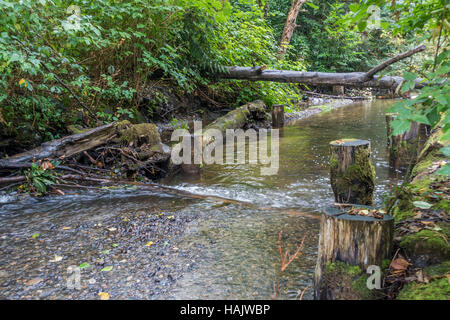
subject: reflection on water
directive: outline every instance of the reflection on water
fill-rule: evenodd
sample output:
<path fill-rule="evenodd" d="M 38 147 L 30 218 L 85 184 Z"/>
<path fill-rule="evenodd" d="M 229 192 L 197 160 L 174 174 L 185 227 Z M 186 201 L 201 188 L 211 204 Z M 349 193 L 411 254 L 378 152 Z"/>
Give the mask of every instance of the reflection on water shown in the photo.
<path fill-rule="evenodd" d="M 185 250 L 191 248 L 198 252 L 195 263 L 196 267 L 176 282 L 173 289 L 159 298 L 196 299 L 269 299 L 273 292 L 273 285 L 279 271 L 280 260 L 277 241 L 279 232 L 283 229 L 283 246 L 293 253 L 297 244 L 306 236 L 304 253 L 288 267 L 283 278 L 280 295 L 281 299 L 295 299 L 299 291 L 311 284 L 316 257 L 319 221 L 293 214 L 291 209 L 318 213 L 333 202 L 333 196 L 329 182 L 329 142 L 341 138 L 355 138 L 371 140 L 372 160 L 377 171 L 375 202 L 382 205 L 383 195 L 402 179 L 389 169 L 386 148 L 386 128 L 384 111 L 393 101 L 377 101 L 351 105 L 326 114 L 313 116 L 286 127 L 280 133 L 280 166 L 277 176 L 261 176 L 259 164 L 213 165 L 205 167 L 200 176 L 194 177 L 181 175 L 166 183 L 178 188 L 195 193 L 220 196 L 250 202 L 255 206 L 230 205 L 220 206 L 201 200 L 186 200 L 162 195 L 149 194 L 132 190 L 97 193 L 84 193 L 63 198 L 32 199 L 9 203 L 10 199 L 4 198 L 0 208 L 0 223 L 15 228 L 45 221 L 51 226 L 55 219 L 95 219 L 104 215 L 118 215 L 131 210 L 141 210 L 153 205 L 175 211 L 181 209 L 201 213 L 200 218 L 190 223 L 183 237 L 177 246 Z M 312 299 L 312 290 L 308 289 L 304 298 Z M 267 207 L 277 207 L 273 211 Z"/>

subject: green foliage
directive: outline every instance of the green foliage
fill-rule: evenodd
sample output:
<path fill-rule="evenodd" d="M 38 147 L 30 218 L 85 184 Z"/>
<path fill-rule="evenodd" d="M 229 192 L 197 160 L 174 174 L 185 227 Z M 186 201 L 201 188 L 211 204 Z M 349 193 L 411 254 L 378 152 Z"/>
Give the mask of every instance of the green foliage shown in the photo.
<path fill-rule="evenodd" d="M 178 118 L 173 117 L 170 123 L 171 127 L 175 129 L 182 129 L 189 130 L 189 124 L 182 121 L 177 119 Z"/>
<path fill-rule="evenodd" d="M 415 72 L 404 72 L 403 76 L 405 80 L 401 88 L 402 93 L 414 89 L 416 80 L 424 82 L 425 86 L 417 97 L 411 100 L 404 100 L 394 105 L 389 111 L 398 113 L 396 120 L 392 121 L 393 135 L 402 134 L 408 130 L 411 121 L 427 124 L 433 128 L 442 124 L 444 135 L 440 141 L 450 140 L 450 118 L 448 112 L 450 100 L 450 87 L 448 79 L 448 74 L 450 70 L 450 55 L 448 50 L 441 50 L 448 36 L 448 28 L 449 6 L 445 0 L 416 0 L 398 1 L 376 0 L 362 0 L 360 4 L 354 4 L 349 7 L 351 11 L 343 21 L 349 24 L 357 24 L 361 31 L 367 27 L 367 20 L 370 14 L 370 7 L 376 6 L 391 14 L 380 17 L 380 24 L 387 30 L 391 30 L 394 35 L 405 36 L 412 33 L 419 41 L 425 41 L 434 49 L 434 59 L 421 64 L 421 68 Z M 447 165 L 438 172 L 448 175 L 449 169 Z M 423 78 L 419 80 L 419 71 Z"/>
<path fill-rule="evenodd" d="M 45 170 L 39 166 L 35 163 L 33 163 L 30 169 L 25 172 L 25 175 L 29 184 L 28 189 L 31 191 L 35 190 L 39 194 L 43 194 L 47 192 L 47 187 L 53 185 L 55 182 L 55 176 L 51 170 Z M 54 166 L 59 164 L 55 162 Z"/>

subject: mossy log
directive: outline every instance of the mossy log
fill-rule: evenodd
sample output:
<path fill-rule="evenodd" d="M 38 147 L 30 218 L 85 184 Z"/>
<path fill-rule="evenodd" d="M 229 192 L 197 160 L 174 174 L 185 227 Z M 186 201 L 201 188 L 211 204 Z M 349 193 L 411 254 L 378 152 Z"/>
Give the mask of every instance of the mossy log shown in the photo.
<path fill-rule="evenodd" d="M 335 281 L 327 268 L 330 264 L 338 262 L 344 263 L 351 267 L 359 267 L 364 273 L 371 264 L 382 268 L 383 260 L 391 258 L 391 252 L 393 243 L 394 227 L 394 221 L 392 217 L 384 214 L 383 219 L 377 219 L 373 217 L 354 215 L 350 215 L 335 207 L 329 207 L 322 213 L 320 230 L 318 255 L 314 279 L 315 299 L 322 299 L 331 300 L 348 298 L 355 299 L 364 298 L 362 292 L 367 290 L 365 281 L 359 288 L 351 288 L 343 284 L 332 285 Z"/>
<path fill-rule="evenodd" d="M 214 142 L 214 137 L 207 134 L 207 132 L 214 129 L 219 131 L 225 138 L 227 129 L 239 129 L 244 128 L 249 125 L 249 123 L 253 121 L 266 120 L 267 118 L 266 104 L 261 99 L 248 103 L 229 112 L 225 115 L 217 119 L 202 129 L 202 132 L 194 132 L 194 136 L 201 136 L 201 145 L 199 142 L 196 148 L 200 148 L 203 150 L 209 144 Z M 173 174 L 177 172 L 180 168 L 187 173 L 198 173 L 199 168 L 199 164 L 191 165 L 177 165 L 171 162 L 169 171 Z M 193 138 L 191 138 L 191 152 L 194 152 L 194 145 Z M 177 150 L 182 149 L 182 148 L 176 146 L 172 147 Z"/>
<path fill-rule="evenodd" d="M 429 135 L 429 126 L 415 122 L 411 122 L 410 129 L 406 132 L 400 135 L 391 136 L 392 130 L 390 123 L 398 116 L 394 113 L 386 113 L 387 132 L 388 138 L 389 160 L 390 165 L 396 169 L 406 169 L 410 164 L 416 160 L 418 155 L 422 149 Z"/>
<path fill-rule="evenodd" d="M 83 152 L 100 146 L 110 142 L 118 143 L 124 145 L 137 147 L 145 144 L 155 147 L 147 152 L 159 153 L 164 155 L 164 157 L 168 158 L 170 151 L 168 147 L 162 144 L 157 128 L 154 124 L 146 123 L 133 125 L 128 121 L 121 121 L 112 123 L 95 128 L 82 131 L 78 133 L 44 143 L 40 146 L 29 151 L 15 155 L 7 159 L 0 159 L 0 169 L 13 169 L 26 168 L 30 166 L 31 162 L 44 159 L 64 159 Z"/>
<path fill-rule="evenodd" d="M 267 113 L 266 108 L 266 104 L 261 100 L 255 100 L 257 101 L 250 102 L 229 112 L 225 115 L 217 119 L 204 128 L 203 132 L 204 132 L 210 129 L 218 129 L 221 133 L 225 135 L 227 129 L 237 129 L 244 128 L 250 122 L 254 120 L 262 120 L 266 118 Z M 208 135 L 203 135 L 203 147 L 210 142 Z"/>
<path fill-rule="evenodd" d="M 26 152 L 15 155 L 7 159 L 0 160 L 0 168 L 14 168 L 14 165 L 21 163 L 28 163 L 32 161 L 47 158 L 66 158 L 78 153 L 85 151 L 103 144 L 115 138 L 117 134 L 117 123 L 112 123 L 76 134 L 46 142 L 39 147 Z"/>
<path fill-rule="evenodd" d="M 342 139 L 330 142 L 331 151 L 330 168 L 330 179 L 336 202 L 341 203 L 351 203 L 367 205 L 372 205 L 375 186 L 375 171 L 370 159 L 370 142 L 366 140 L 350 139 Z"/>
<path fill-rule="evenodd" d="M 274 105 L 272 109 L 272 127 L 275 128 L 280 128 L 284 126 L 284 105 Z"/>

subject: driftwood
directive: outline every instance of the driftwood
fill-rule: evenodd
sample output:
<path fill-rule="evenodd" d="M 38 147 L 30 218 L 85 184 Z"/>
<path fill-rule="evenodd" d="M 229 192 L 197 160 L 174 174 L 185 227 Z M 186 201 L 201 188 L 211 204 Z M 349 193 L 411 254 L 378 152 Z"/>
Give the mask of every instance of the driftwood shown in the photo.
<path fill-rule="evenodd" d="M 100 171 L 109 175 L 119 175 L 133 179 L 138 175 L 153 179 L 158 178 L 165 174 L 170 153 L 170 148 L 162 143 L 157 127 L 151 123 L 131 124 L 128 120 L 109 124 L 69 136 L 44 143 L 38 148 L 0 160 L 0 184 L 8 184 L 28 180 L 24 175 L 12 177 L 13 176 L 1 177 L 12 171 L 31 168 L 34 162 L 43 169 L 55 169 L 59 171 L 66 171 L 87 177 L 84 171 L 86 163 L 95 166 L 95 168 L 88 168 L 89 171 Z M 47 162 L 55 159 L 62 160 L 57 163 Z M 95 174 L 89 174 L 90 177 L 95 178 Z"/>
<path fill-rule="evenodd" d="M 394 63 L 426 49 L 425 45 L 422 45 L 394 57 L 386 61 L 366 72 L 331 73 L 321 72 L 311 72 L 280 70 L 264 70 L 260 73 L 257 68 L 243 67 L 228 67 L 228 72 L 219 75 L 223 78 L 242 80 L 259 81 L 267 81 L 293 83 L 300 83 L 308 85 L 319 86 L 323 85 L 330 86 L 371 87 L 395 89 L 405 81 L 404 77 L 388 76 L 381 77 L 374 75 Z M 424 87 L 423 79 L 415 79 L 415 88 L 419 89 Z"/>
<path fill-rule="evenodd" d="M 117 133 L 117 124 L 115 123 L 104 125 L 84 132 L 47 142 L 35 149 L 9 157 L 9 158 L 0 160 L 0 169 L 15 169 L 29 167 L 32 161 L 48 158 L 66 158 L 76 154 L 106 143 L 115 137 Z"/>

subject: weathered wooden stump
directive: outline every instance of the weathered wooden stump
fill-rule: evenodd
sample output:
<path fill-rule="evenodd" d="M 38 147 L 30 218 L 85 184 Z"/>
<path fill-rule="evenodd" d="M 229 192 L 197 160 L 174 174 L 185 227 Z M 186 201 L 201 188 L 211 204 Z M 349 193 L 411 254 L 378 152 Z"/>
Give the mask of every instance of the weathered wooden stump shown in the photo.
<path fill-rule="evenodd" d="M 200 142 L 198 136 L 197 138 L 193 135 L 191 135 L 191 159 L 190 163 L 182 163 L 181 166 L 182 171 L 186 174 L 192 175 L 196 175 L 200 174 L 201 169 L 201 165 L 197 163 L 199 159 L 198 158 L 196 162 L 195 155 L 195 151 L 197 148 L 197 154 L 200 154 L 199 148 L 201 148 Z"/>
<path fill-rule="evenodd" d="M 318 255 L 314 279 L 315 299 L 325 299 L 329 300 L 340 299 L 369 299 L 374 292 L 367 287 L 367 276 L 366 271 L 369 265 L 377 266 L 382 270 L 383 260 L 391 258 L 391 252 L 393 244 L 394 226 L 394 221 L 392 217 L 384 214 L 382 219 L 366 216 L 349 214 L 336 207 L 329 207 L 322 213 L 320 231 Z M 371 210 L 375 208 L 364 206 L 354 206 L 363 209 Z"/>
<path fill-rule="evenodd" d="M 275 128 L 280 128 L 284 126 L 284 105 L 273 105 L 272 114 L 272 127 Z"/>
<path fill-rule="evenodd" d="M 414 162 L 418 154 L 423 147 L 428 137 L 430 129 L 428 125 L 411 122 L 410 130 L 400 135 L 391 136 L 392 130 L 390 123 L 396 118 L 397 114 L 393 113 L 386 113 L 387 133 L 388 138 L 389 160 L 390 165 L 396 169 L 406 169 L 413 160 Z"/>
<path fill-rule="evenodd" d="M 338 96 L 343 95 L 344 95 L 344 86 L 338 85 L 332 87 L 333 94 Z"/>
<path fill-rule="evenodd" d="M 350 139 L 331 141 L 330 177 L 332 189 L 335 197 L 335 201 L 339 203 L 351 203 L 367 205 L 372 205 L 375 186 L 375 171 L 370 159 L 370 142 L 366 140 Z"/>

